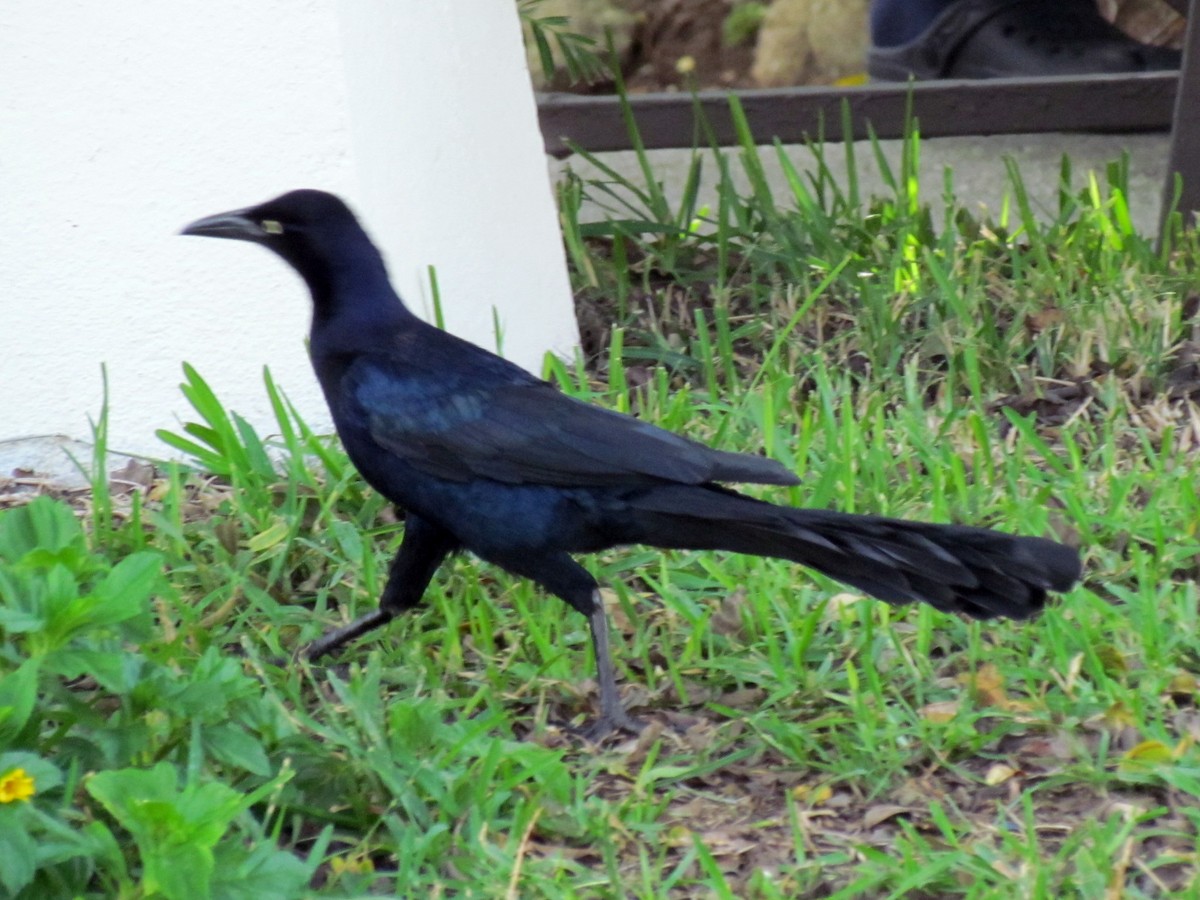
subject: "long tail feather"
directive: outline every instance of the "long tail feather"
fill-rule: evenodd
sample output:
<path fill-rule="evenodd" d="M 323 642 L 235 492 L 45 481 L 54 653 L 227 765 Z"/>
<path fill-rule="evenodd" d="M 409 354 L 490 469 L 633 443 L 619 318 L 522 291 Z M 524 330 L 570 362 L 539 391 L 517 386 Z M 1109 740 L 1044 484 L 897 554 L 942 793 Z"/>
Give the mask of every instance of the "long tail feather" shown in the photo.
<path fill-rule="evenodd" d="M 668 486 L 645 491 L 632 501 L 640 541 L 663 547 L 717 549 L 793 560 L 890 603 L 926 602 L 941 610 L 959 612 L 981 620 L 1000 616 L 1021 619 L 1036 615 L 1045 605 L 1047 591 L 1067 591 L 1078 579 L 1082 570 L 1078 552 L 1054 541 L 965 526 L 936 524 L 818 510 L 785 508 L 757 501 L 724 489 Z"/>

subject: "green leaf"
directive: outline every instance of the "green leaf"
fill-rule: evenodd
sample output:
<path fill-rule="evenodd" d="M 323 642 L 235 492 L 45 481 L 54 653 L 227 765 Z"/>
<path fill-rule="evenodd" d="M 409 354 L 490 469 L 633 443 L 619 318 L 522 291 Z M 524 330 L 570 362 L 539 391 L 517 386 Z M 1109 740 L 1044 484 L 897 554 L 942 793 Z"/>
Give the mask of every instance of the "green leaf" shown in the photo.
<path fill-rule="evenodd" d="M 345 558 L 351 561 L 358 561 L 362 559 L 363 547 L 360 529 L 353 523 L 338 519 L 331 522 L 330 528 L 337 543 Z"/>
<path fill-rule="evenodd" d="M 157 552 L 143 551 L 128 556 L 116 565 L 92 592 L 90 597 L 97 602 L 87 617 L 89 624 L 99 626 L 116 624 L 146 611 L 146 604 L 150 596 L 159 585 L 163 570 L 163 559 Z"/>
<path fill-rule="evenodd" d="M 146 661 L 142 656 L 119 650 L 100 650 L 65 647 L 46 656 L 46 671 L 70 679 L 90 674 L 105 690 L 118 695 L 127 694 L 135 689 L 141 680 Z"/>
<path fill-rule="evenodd" d="M 33 551 L 42 551 L 53 556 L 73 549 L 77 554 L 86 556 L 86 544 L 82 528 L 69 506 L 48 497 L 39 497 L 29 504 L 0 512 L 0 560 L 15 564 Z"/>
<path fill-rule="evenodd" d="M 16 669 L 0 679 L 0 750 L 8 748 L 25 727 L 32 713 L 37 696 L 38 678 L 41 659 L 34 657 L 27 660 Z"/>
<path fill-rule="evenodd" d="M 127 557 L 111 569 L 91 593 L 79 597 L 77 584 L 65 569 L 57 567 L 46 574 L 44 595 L 45 637 L 34 645 L 37 653 L 57 649 L 87 630 L 108 627 L 128 620 L 147 611 L 147 599 L 161 578 L 162 560 L 156 552 L 144 551 Z"/>
<path fill-rule="evenodd" d="M 281 520 L 276 520 L 271 526 L 249 539 L 246 546 L 251 552 L 258 553 L 273 547 L 285 539 L 289 534 L 291 526 L 288 522 Z"/>
<path fill-rule="evenodd" d="M 169 446 L 185 453 L 192 457 L 207 470 L 216 472 L 220 470 L 221 457 L 206 447 L 168 430 L 164 429 L 159 429 L 155 432 L 158 439 Z"/>
<path fill-rule="evenodd" d="M 86 781 L 87 791 L 135 838 L 144 867 L 144 888 L 149 895 L 158 890 L 172 900 L 208 895 L 214 867 L 213 848 L 244 806 L 245 798 L 233 788 L 214 782 L 177 788 L 177 775 L 174 767 L 165 761 L 148 770 L 126 769 L 98 773 Z"/>
<path fill-rule="evenodd" d="M 232 419 L 245 451 L 245 459 L 247 464 L 253 472 L 263 478 L 269 479 L 276 475 L 274 466 L 261 439 L 250 423 L 237 413 L 231 413 Z"/>
<path fill-rule="evenodd" d="M 39 547 L 28 552 L 19 562 L 22 567 L 38 569 L 49 569 L 59 565 L 77 575 L 85 574 L 92 566 L 90 553 L 81 545 L 74 545 L 55 549 Z"/>
<path fill-rule="evenodd" d="M 217 760 L 243 769 L 257 775 L 264 776 L 270 774 L 270 763 L 260 741 L 255 737 L 236 725 L 228 724 L 208 727 L 204 729 L 202 739 L 204 747 Z"/>
<path fill-rule="evenodd" d="M 269 843 L 262 843 L 249 847 L 224 841 L 216 851 L 216 867 L 212 883 L 212 895 L 227 900 L 285 900 L 306 895 L 305 888 L 322 859 L 323 853 L 309 863 L 290 852 L 281 850 Z"/>
<path fill-rule="evenodd" d="M 62 773 L 56 765 L 34 753 L 23 751 L 12 751 L 0 754 L 0 775 L 17 768 L 23 769 L 27 776 L 33 779 L 34 783 L 35 796 L 57 787 L 63 782 Z"/>
<path fill-rule="evenodd" d="M 0 858 L 3 862 L 0 866 L 0 883 L 5 887 L 7 896 L 13 896 L 31 882 L 36 871 L 38 856 L 36 842 L 27 830 L 25 818 L 20 815 L 21 809 L 15 806 L 0 807 Z"/>
<path fill-rule="evenodd" d="M 46 619 L 42 604 L 37 602 L 40 595 L 45 593 L 45 584 L 37 583 L 31 574 L 0 568 L 0 629 L 12 634 L 36 632 L 45 628 Z"/>

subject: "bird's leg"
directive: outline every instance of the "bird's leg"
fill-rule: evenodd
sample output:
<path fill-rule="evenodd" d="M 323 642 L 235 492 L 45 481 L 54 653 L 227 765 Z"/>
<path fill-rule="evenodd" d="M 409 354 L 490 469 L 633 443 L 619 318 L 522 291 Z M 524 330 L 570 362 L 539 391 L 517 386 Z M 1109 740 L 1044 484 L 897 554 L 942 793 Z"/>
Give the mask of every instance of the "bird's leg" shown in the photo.
<path fill-rule="evenodd" d="M 304 657 L 310 661 L 314 661 L 327 654 L 339 649 L 348 642 L 386 623 L 396 616 L 396 611 L 382 606 L 358 618 L 344 626 L 327 631 L 304 649 Z"/>
<path fill-rule="evenodd" d="M 380 600 L 379 608 L 358 618 L 346 625 L 328 631 L 305 649 L 304 655 L 310 662 L 337 650 L 349 642 L 388 622 L 401 612 L 416 606 L 437 568 L 447 555 L 458 547 L 457 540 L 444 529 L 410 513 L 406 519 L 402 543 L 389 568 L 388 580 Z"/>
<path fill-rule="evenodd" d="M 507 555 L 491 560 L 512 572 L 532 579 L 588 618 L 597 671 L 601 715 L 592 724 L 578 732 L 588 740 L 596 741 L 619 729 L 636 734 L 644 726 L 625 712 L 621 703 L 609 647 L 608 623 L 598 585 L 592 575 L 564 551 L 543 554 Z"/>
<path fill-rule="evenodd" d="M 621 703 L 609 647 L 608 622 L 600 592 L 596 590 L 592 593 L 593 607 L 589 615 L 590 630 L 597 667 L 600 705 L 600 716 L 595 722 L 583 731 L 584 736 L 591 741 L 597 741 L 618 729 L 637 734 L 645 727 L 643 723 L 628 715 Z"/>

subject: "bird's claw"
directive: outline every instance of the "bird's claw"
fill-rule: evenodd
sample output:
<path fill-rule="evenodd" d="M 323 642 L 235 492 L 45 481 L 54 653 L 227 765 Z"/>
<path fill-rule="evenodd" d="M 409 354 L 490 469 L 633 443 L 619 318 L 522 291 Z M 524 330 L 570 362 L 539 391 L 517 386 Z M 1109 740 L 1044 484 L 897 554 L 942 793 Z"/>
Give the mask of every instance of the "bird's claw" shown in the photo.
<path fill-rule="evenodd" d="M 640 734 L 646 727 L 646 723 L 622 711 L 603 714 L 589 725 L 583 727 L 570 729 L 575 733 L 591 743 L 599 743 L 616 732 L 623 732 L 636 736 Z"/>

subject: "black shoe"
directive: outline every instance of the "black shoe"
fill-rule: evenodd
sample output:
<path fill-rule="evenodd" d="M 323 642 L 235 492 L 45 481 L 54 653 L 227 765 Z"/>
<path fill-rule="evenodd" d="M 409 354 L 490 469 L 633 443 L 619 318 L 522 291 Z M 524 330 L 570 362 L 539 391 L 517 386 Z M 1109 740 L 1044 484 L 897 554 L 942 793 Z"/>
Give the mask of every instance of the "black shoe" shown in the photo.
<path fill-rule="evenodd" d="M 941 13 L 917 39 L 895 47 L 871 47 L 868 56 L 868 73 L 876 80 L 906 80 L 911 76 L 919 80 L 1055 76 L 1140 72 L 1179 69 L 1183 54 L 1178 50 L 1141 44 L 1102 18 L 1092 0 L 958 0 Z"/>

